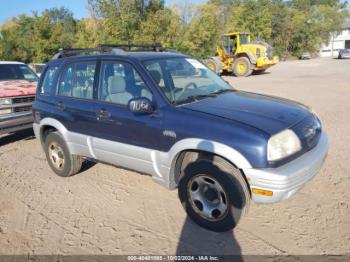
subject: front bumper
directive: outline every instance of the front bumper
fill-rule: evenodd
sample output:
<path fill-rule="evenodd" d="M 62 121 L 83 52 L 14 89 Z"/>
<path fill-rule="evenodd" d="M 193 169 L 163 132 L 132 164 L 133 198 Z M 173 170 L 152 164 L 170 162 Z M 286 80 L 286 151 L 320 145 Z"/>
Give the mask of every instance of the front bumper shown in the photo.
<path fill-rule="evenodd" d="M 261 203 L 275 203 L 287 199 L 293 195 L 318 173 L 327 155 L 329 146 L 327 135 L 323 132 L 317 145 L 317 146 L 308 152 L 294 160 L 278 168 L 258 169 L 244 169 L 243 171 L 248 179 L 251 190 L 255 189 L 259 189 L 272 192 L 272 196 L 257 194 L 252 192 L 252 198 L 254 202 Z"/>
<path fill-rule="evenodd" d="M 26 129 L 31 128 L 33 123 L 33 119 L 31 111 L 30 112 L 14 113 L 6 115 L 0 115 L 0 134 L 8 133 Z"/>
<path fill-rule="evenodd" d="M 273 56 L 273 57 L 271 60 L 267 57 L 262 57 L 258 58 L 256 65 L 256 69 L 260 69 L 261 70 L 266 69 L 278 63 L 279 61 L 279 60 L 278 56 Z"/>

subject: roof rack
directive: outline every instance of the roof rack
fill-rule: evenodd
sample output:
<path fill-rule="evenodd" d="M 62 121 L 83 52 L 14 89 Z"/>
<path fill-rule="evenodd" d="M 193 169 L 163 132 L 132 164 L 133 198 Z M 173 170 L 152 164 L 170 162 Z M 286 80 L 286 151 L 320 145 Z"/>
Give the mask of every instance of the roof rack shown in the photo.
<path fill-rule="evenodd" d="M 125 55 L 126 53 L 124 50 L 116 48 L 108 48 L 100 46 L 96 48 L 74 48 L 62 49 L 64 48 L 59 49 L 59 52 L 55 54 L 52 58 L 53 59 L 57 59 L 67 57 L 71 57 L 86 54 L 93 54 L 110 53 L 118 55 Z"/>
<path fill-rule="evenodd" d="M 75 56 L 81 54 L 101 52 L 100 49 L 94 48 L 73 48 L 65 49 L 61 48 L 58 53 L 55 54 L 52 59 L 57 59 L 67 57 Z"/>
<path fill-rule="evenodd" d="M 104 44 L 100 45 L 96 48 L 74 48 L 62 49 L 64 48 L 59 49 L 59 52 L 54 55 L 52 59 L 58 59 L 60 58 L 76 56 L 86 54 L 105 53 L 109 53 L 117 55 L 126 55 L 128 51 L 145 51 L 164 52 L 164 51 L 177 53 L 177 51 L 176 50 L 164 49 L 162 45 L 158 43 L 157 44 L 149 45 L 120 45 Z"/>
<path fill-rule="evenodd" d="M 110 48 L 114 49 L 115 48 L 120 49 L 126 51 L 150 51 L 161 52 L 165 50 L 161 44 L 159 43 L 155 43 L 157 44 L 149 45 L 138 45 L 130 44 L 132 45 L 126 44 L 105 44 L 99 45 L 99 47 L 104 49 L 106 48 Z"/>

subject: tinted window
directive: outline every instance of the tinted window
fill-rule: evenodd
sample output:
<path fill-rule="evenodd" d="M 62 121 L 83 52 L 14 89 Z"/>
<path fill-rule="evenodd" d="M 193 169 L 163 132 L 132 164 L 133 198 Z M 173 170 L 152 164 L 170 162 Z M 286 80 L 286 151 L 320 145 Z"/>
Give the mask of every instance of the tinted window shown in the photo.
<path fill-rule="evenodd" d="M 101 72 L 99 94 L 99 100 L 115 103 L 121 105 L 127 105 L 130 100 L 137 97 L 145 97 L 151 100 L 152 96 L 151 92 L 147 89 L 145 84 L 139 75 L 135 70 L 132 65 L 126 63 L 114 61 L 106 61 L 102 63 L 101 68 Z"/>
<path fill-rule="evenodd" d="M 57 66 L 55 67 L 50 67 L 46 70 L 45 74 L 41 88 L 41 93 L 44 94 L 49 94 L 54 86 L 55 82 L 54 81 L 57 75 L 58 71 L 58 67 Z"/>
<path fill-rule="evenodd" d="M 59 95 L 79 98 L 92 99 L 93 97 L 93 86 L 96 66 L 96 62 L 82 62 L 69 64 L 65 69 L 61 77 L 59 88 Z"/>
<path fill-rule="evenodd" d="M 36 81 L 39 79 L 38 78 L 35 74 L 27 65 L 19 64 L 1 64 L 0 67 L 0 80 L 21 80 Z"/>

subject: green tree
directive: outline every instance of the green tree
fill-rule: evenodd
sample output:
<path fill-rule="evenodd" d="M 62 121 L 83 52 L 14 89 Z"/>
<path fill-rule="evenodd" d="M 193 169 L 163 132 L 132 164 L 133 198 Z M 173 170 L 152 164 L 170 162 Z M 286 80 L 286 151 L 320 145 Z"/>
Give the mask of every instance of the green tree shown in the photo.
<path fill-rule="evenodd" d="M 198 13 L 185 28 L 185 32 L 183 36 L 180 37 L 183 39 L 178 42 L 178 48 L 186 53 L 193 55 L 199 58 L 205 58 L 214 53 L 217 45 L 220 40 L 220 37 L 223 32 L 223 25 L 224 27 L 222 16 L 223 11 L 222 8 L 213 4 L 205 4 L 200 6 L 199 5 Z"/>
<path fill-rule="evenodd" d="M 247 0 L 245 1 L 235 1 L 230 6 L 228 10 L 228 16 L 226 26 L 226 31 L 230 32 L 234 31 L 249 32 L 252 34 L 252 38 L 261 40 L 270 41 L 272 30 L 272 16 L 270 10 L 270 1 L 266 0 Z"/>
<path fill-rule="evenodd" d="M 18 35 L 19 27 L 16 19 L 12 19 L 12 20 L 7 22 L 2 25 L 0 33 L 0 59 L 3 60 L 21 60 L 18 43 L 17 44 L 19 33 Z"/>

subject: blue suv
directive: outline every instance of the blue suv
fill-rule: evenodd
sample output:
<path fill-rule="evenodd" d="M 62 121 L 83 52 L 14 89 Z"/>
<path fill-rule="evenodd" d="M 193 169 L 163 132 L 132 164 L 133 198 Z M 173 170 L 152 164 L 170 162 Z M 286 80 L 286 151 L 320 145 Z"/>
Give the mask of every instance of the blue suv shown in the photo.
<path fill-rule="evenodd" d="M 289 198 L 318 173 L 327 154 L 328 148 L 328 139 L 316 114 L 304 105 L 284 99 L 236 90 L 200 62 L 183 54 L 161 50 L 153 51 L 127 51 L 115 47 L 81 50 L 62 50 L 49 62 L 41 75 L 33 108 L 35 135 L 41 142 L 51 169 L 59 176 L 68 177 L 79 172 L 83 161 L 92 160 L 123 167 L 151 175 L 156 182 L 169 189 L 178 189 L 179 198 L 190 218 L 203 227 L 215 231 L 226 231 L 234 228 L 247 210 L 251 201 L 259 203 L 273 203 Z"/>

